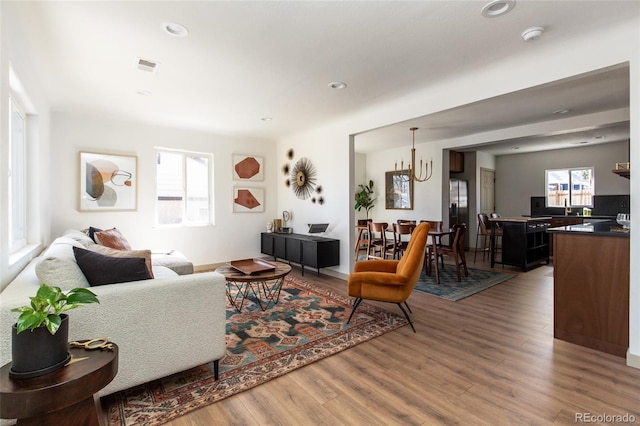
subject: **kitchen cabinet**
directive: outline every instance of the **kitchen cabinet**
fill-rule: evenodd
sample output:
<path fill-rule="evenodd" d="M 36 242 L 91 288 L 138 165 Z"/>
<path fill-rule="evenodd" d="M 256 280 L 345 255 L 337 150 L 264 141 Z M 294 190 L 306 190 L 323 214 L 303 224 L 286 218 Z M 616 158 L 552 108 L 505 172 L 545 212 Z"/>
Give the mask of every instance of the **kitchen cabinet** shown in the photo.
<path fill-rule="evenodd" d="M 452 172 L 460 173 L 464 172 L 464 153 L 452 150 L 450 150 L 449 153 L 450 159 L 450 163 L 449 168 L 451 173 Z"/>
<path fill-rule="evenodd" d="M 581 224 L 584 222 L 583 217 L 573 216 L 561 216 L 557 217 L 552 217 L 551 219 L 550 228 L 562 227 L 567 226 Z M 549 234 L 549 238 L 550 256 L 553 256 L 553 234 Z"/>
<path fill-rule="evenodd" d="M 629 320 L 630 234 L 614 222 L 604 222 L 570 226 L 548 230 L 553 234 L 554 250 L 554 337 L 569 342 L 619 356 L 625 357 L 629 343 Z"/>
<path fill-rule="evenodd" d="M 549 236 L 546 232 L 550 225 L 551 221 L 551 217 L 531 218 L 493 218 L 489 219 L 492 224 L 492 233 L 495 229 L 495 227 L 498 223 L 502 231 L 501 244 L 501 262 L 495 261 L 495 237 L 491 238 L 492 249 L 491 250 L 491 266 L 493 267 L 495 263 L 499 263 L 522 268 L 525 272 L 535 266 L 545 263 L 549 264 Z"/>
<path fill-rule="evenodd" d="M 268 255 L 273 256 L 274 260 L 281 259 L 301 265 L 303 276 L 305 266 L 317 269 L 319 274 L 319 269 L 321 268 L 339 265 L 339 251 L 340 241 L 336 239 L 299 234 L 269 233 L 261 233 L 261 253 Z"/>

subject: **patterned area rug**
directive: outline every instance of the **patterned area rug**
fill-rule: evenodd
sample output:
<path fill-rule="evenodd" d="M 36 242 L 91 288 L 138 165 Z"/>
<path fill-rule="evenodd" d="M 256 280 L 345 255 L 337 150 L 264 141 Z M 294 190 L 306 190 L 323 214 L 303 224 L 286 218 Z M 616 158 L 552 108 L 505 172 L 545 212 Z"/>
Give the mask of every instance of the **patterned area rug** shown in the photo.
<path fill-rule="evenodd" d="M 436 283 L 435 272 L 428 276 L 423 273 L 416 285 L 415 290 L 452 301 L 457 301 L 482 291 L 493 286 L 504 282 L 516 276 L 516 274 L 510 274 L 493 271 L 469 268 L 469 277 L 465 277 L 463 272 L 461 278 L 461 282 L 457 282 L 457 277 L 454 265 L 449 265 L 445 264 L 444 270 L 440 267 L 440 284 Z"/>
<path fill-rule="evenodd" d="M 268 381 L 311 363 L 408 324 L 404 318 L 362 302 L 350 324 L 345 324 L 352 307 L 347 298 L 317 287 L 298 278 L 287 277 L 283 286 L 279 302 L 275 307 L 262 311 L 256 301 L 247 299 L 240 314 L 227 302 L 227 355 L 220 363 L 220 376 L 218 381 L 214 381 L 212 363 L 107 396 L 103 401 L 108 410 L 109 425 L 160 425 L 195 410 Z"/>

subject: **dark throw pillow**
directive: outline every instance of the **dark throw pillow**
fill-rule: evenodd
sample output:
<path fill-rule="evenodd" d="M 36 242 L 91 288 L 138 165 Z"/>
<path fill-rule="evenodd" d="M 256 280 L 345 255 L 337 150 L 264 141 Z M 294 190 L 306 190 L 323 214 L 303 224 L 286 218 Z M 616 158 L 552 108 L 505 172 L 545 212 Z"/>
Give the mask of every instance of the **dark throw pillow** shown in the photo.
<path fill-rule="evenodd" d="M 90 285 L 93 286 L 134 281 L 143 280 L 152 278 L 145 263 L 145 259 L 141 257 L 132 258 L 107 256 L 88 250 L 76 247 L 73 247 L 74 254 L 77 263 Z"/>
<path fill-rule="evenodd" d="M 95 237 L 95 233 L 103 231 L 103 229 L 101 229 L 90 226 L 88 231 L 88 235 L 96 244 L 97 242 Z"/>

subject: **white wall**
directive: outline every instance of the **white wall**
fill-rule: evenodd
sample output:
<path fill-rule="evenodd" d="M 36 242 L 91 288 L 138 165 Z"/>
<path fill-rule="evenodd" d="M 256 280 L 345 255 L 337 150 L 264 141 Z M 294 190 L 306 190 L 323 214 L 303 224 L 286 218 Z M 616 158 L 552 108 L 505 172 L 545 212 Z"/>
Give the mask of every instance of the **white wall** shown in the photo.
<path fill-rule="evenodd" d="M 278 171 L 285 164 L 289 164 L 291 169 L 300 158 L 306 157 L 311 161 L 317 173 L 316 183 L 322 187 L 322 194 L 313 194 L 314 197 L 322 196 L 325 204 L 312 203 L 310 199 L 303 200 L 296 197 L 291 188 L 285 186 L 286 176 L 279 172 L 277 182 L 278 206 L 279 218 L 283 210 L 290 211 L 292 218 L 290 225 L 295 233 L 307 234 L 308 223 L 329 223 L 328 230 L 321 236 L 340 239 L 340 267 L 328 268 L 327 273 L 331 270 L 337 274 L 349 272 L 349 257 L 353 257 L 350 245 L 350 235 L 353 229 L 353 219 L 355 211 L 351 202 L 356 184 L 351 176 L 353 160 L 350 153 L 350 139 L 345 129 L 321 128 L 309 134 L 303 134 L 296 138 L 278 143 L 277 154 Z M 288 160 L 286 154 L 289 149 L 294 149 L 294 159 Z"/>
<path fill-rule="evenodd" d="M 49 181 L 49 107 L 37 76 L 37 69 L 25 53 L 29 49 L 22 32 L 24 27 L 21 23 L 11 19 L 4 9 L 7 5 L 3 3 L 0 9 L 2 13 L 0 17 L 0 191 L 0 266 L 0 288 L 4 288 L 38 252 L 42 244 L 50 238 L 50 195 L 48 187 Z M 8 248 L 9 244 L 8 199 L 7 195 L 9 168 L 9 130 L 8 126 L 9 108 L 8 100 L 9 94 L 10 66 L 21 83 L 21 89 L 17 96 L 27 115 L 27 155 L 30 166 L 27 172 L 28 247 L 10 260 Z"/>
<path fill-rule="evenodd" d="M 530 197 L 535 196 L 545 196 L 545 169 L 584 167 L 594 167 L 595 185 L 595 195 L 626 195 L 630 193 L 630 181 L 611 172 L 617 162 L 626 162 L 629 156 L 628 143 L 625 141 L 585 147 L 530 153 L 507 155 L 496 157 L 496 209 L 504 216 L 520 216 L 524 214 L 530 214 Z"/>
<path fill-rule="evenodd" d="M 231 259 L 258 256 L 260 252 L 260 232 L 265 231 L 267 222 L 277 215 L 276 172 L 280 166 L 276 159 L 274 142 L 231 137 L 173 128 L 164 128 L 72 113 L 54 113 L 52 131 L 52 168 L 50 178 L 51 197 L 54 201 L 51 226 L 54 237 L 69 228 L 83 229 L 91 226 L 102 228 L 118 227 L 135 249 L 175 249 L 181 251 L 196 265 L 205 265 L 227 261 Z M 155 227 L 155 147 L 212 153 L 214 158 L 215 225 L 206 227 Z M 96 152 L 138 156 L 138 209 L 134 212 L 82 212 L 78 211 L 79 183 L 79 151 Z M 232 154 L 250 154 L 264 157 L 265 178 L 263 182 L 244 182 L 232 181 Z M 233 185 L 265 187 L 265 213 L 232 213 Z"/>

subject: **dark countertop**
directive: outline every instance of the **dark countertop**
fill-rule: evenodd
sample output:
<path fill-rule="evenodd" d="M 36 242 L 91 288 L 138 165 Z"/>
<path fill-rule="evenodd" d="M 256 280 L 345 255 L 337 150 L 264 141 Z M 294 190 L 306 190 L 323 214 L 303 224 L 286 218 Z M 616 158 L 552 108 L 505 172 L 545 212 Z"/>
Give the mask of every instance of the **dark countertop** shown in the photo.
<path fill-rule="evenodd" d="M 534 216 L 536 217 L 528 216 L 523 216 L 519 217 L 507 217 L 489 218 L 489 222 L 527 222 L 550 221 L 551 216 Z"/>
<path fill-rule="evenodd" d="M 551 228 L 545 230 L 549 233 L 580 234 L 585 234 L 603 236 L 630 237 L 630 230 L 624 229 L 615 221 L 607 221 L 603 222 L 589 223 Z"/>
<path fill-rule="evenodd" d="M 537 215 L 522 215 L 525 217 L 540 217 L 563 218 L 582 218 L 586 220 L 590 219 L 605 220 L 615 220 L 615 216 L 595 215 L 588 216 L 578 215 L 562 215 L 548 214 L 550 215 L 545 215 L 541 216 Z"/>

